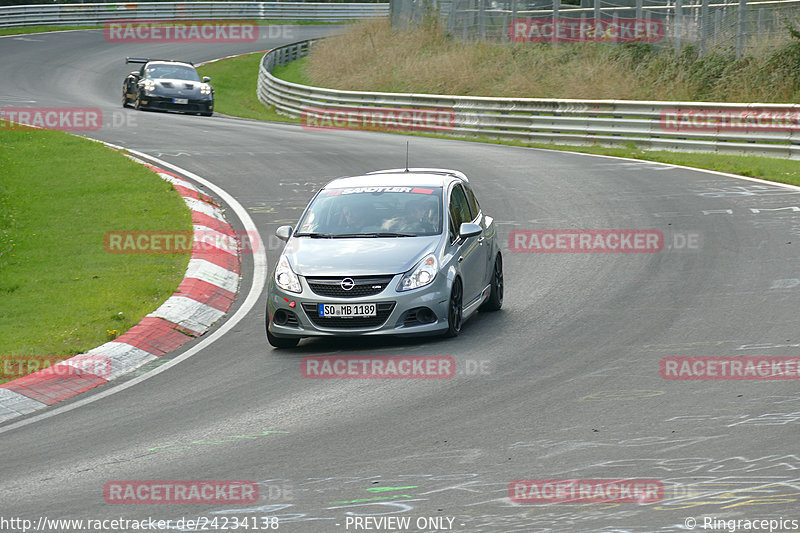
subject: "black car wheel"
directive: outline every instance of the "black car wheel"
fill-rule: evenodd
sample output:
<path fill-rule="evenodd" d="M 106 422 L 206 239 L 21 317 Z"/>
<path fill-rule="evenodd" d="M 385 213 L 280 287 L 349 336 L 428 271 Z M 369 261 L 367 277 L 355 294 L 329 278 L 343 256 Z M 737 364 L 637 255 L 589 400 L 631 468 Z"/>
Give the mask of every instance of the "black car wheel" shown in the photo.
<path fill-rule="evenodd" d="M 503 272 L 502 257 L 500 253 L 498 253 L 495 260 L 493 270 L 491 282 L 490 294 L 488 299 L 481 307 L 482 310 L 493 311 L 499 310 L 502 306 L 503 302 Z"/>
<path fill-rule="evenodd" d="M 462 328 L 463 314 L 462 302 L 463 294 L 462 285 L 460 279 L 456 278 L 453 285 L 448 306 L 448 328 L 446 334 L 447 337 L 453 337 L 458 336 Z"/>
<path fill-rule="evenodd" d="M 269 330 L 267 325 L 267 330 L 266 332 L 268 341 L 273 347 L 281 349 L 282 348 L 291 348 L 296 346 L 299 342 L 299 338 L 283 337 L 277 337 L 272 334 Z"/>
<path fill-rule="evenodd" d="M 129 102 L 127 96 L 126 89 L 127 88 L 123 87 L 122 100 L 122 104 L 123 108 L 127 108 L 129 106 Z"/>
<path fill-rule="evenodd" d="M 140 110 L 144 109 L 141 107 L 141 94 L 138 92 L 135 100 L 134 107 L 136 110 Z"/>

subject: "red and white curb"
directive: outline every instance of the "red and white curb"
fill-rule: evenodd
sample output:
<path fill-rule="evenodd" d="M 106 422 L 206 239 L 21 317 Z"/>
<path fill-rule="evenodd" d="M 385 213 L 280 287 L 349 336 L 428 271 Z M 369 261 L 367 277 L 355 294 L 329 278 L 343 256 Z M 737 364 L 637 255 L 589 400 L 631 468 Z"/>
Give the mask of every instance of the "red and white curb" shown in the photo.
<path fill-rule="evenodd" d="M 208 196 L 200 191 L 190 182 L 172 173 L 129 155 L 133 160 L 150 168 L 161 177 L 173 184 L 191 211 L 194 234 L 192 254 L 185 276 L 175 293 L 157 309 L 124 334 L 110 342 L 37 372 L 0 385 L 0 422 L 4 422 L 49 406 L 118 378 L 175 349 L 203 334 L 230 309 L 239 287 L 240 277 L 240 247 L 234 230 L 225 220 L 222 209 Z M 96 361 L 104 361 L 103 372 L 97 372 Z M 209 235 L 227 238 L 207 239 Z"/>

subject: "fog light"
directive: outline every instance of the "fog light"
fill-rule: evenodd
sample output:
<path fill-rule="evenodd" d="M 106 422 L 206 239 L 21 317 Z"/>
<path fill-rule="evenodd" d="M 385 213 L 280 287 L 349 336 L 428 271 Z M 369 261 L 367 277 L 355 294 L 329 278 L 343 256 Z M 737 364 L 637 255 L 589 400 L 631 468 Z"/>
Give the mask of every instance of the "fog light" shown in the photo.
<path fill-rule="evenodd" d="M 288 320 L 288 313 L 284 310 L 280 309 L 275 312 L 273 319 L 273 323 L 277 325 L 285 325 Z"/>

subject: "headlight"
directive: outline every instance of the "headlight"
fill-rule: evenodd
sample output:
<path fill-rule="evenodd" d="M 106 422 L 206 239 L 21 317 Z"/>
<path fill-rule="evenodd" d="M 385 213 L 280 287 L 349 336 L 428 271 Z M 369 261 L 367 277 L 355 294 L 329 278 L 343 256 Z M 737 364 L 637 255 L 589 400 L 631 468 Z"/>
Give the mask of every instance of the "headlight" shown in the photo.
<path fill-rule="evenodd" d="M 200 89 L 200 93 L 203 95 L 209 95 L 213 92 L 211 86 L 207 85 L 201 85 Z"/>
<path fill-rule="evenodd" d="M 155 90 L 155 82 L 151 80 L 145 80 L 143 83 L 143 87 L 146 92 L 150 92 Z"/>
<path fill-rule="evenodd" d="M 285 256 L 281 255 L 275 271 L 275 282 L 278 287 L 289 292 L 300 293 L 302 290 L 298 277 L 291 269 Z"/>
<path fill-rule="evenodd" d="M 428 285 L 433 281 L 438 271 L 438 262 L 433 254 L 427 256 L 417 265 L 415 269 L 405 274 L 398 285 L 397 291 L 405 291 L 415 289 Z"/>

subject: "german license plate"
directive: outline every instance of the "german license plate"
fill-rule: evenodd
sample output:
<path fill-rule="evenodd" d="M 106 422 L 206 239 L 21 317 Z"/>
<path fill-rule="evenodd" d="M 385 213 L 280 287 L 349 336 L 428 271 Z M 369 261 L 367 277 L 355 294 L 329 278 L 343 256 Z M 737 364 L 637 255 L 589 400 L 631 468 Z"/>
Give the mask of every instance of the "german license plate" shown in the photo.
<path fill-rule="evenodd" d="M 173 103 L 178 104 L 188 104 L 188 99 L 180 98 L 174 98 L 173 101 Z"/>
<path fill-rule="evenodd" d="M 318 313 L 319 317 L 329 318 L 338 317 L 375 317 L 377 314 L 376 304 L 318 304 Z"/>

